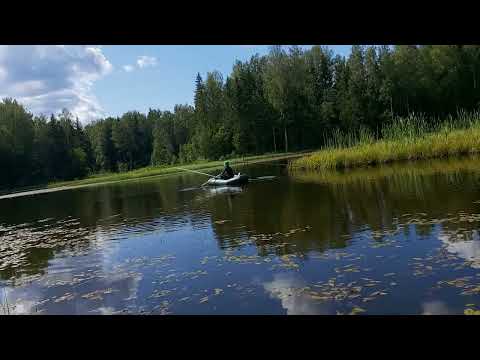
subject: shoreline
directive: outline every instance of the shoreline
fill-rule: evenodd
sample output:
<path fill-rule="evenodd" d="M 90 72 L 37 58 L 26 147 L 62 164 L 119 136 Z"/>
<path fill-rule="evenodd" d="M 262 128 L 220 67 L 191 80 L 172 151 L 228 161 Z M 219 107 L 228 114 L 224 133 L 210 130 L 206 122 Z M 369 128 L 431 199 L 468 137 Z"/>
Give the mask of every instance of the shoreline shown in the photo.
<path fill-rule="evenodd" d="M 93 186 L 132 181 L 136 181 L 176 175 L 187 172 L 189 172 L 176 169 L 177 165 L 171 165 L 173 166 L 154 168 L 145 168 L 133 170 L 125 173 L 114 173 L 103 176 L 99 175 L 85 179 L 54 183 L 41 187 L 22 190 L 21 189 L 0 195 L 0 200 L 13 198 L 17 197 L 28 196 L 53 192 L 69 190 Z M 314 153 L 311 151 L 271 154 L 252 156 L 230 160 L 231 165 L 243 166 L 252 164 L 287 159 L 303 156 Z M 189 170 L 205 171 L 218 169 L 223 166 L 223 161 L 212 161 L 208 162 L 194 164 L 178 165 L 180 167 Z M 137 171 L 139 176 L 135 176 Z"/>

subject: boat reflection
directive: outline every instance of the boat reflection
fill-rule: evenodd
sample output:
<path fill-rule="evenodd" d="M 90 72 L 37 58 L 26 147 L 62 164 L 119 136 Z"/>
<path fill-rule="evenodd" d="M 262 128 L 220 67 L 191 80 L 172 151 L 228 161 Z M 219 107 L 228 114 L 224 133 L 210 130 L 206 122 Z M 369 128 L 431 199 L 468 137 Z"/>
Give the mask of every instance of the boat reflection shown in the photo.
<path fill-rule="evenodd" d="M 230 195 L 236 195 L 242 193 L 244 190 L 244 188 L 239 186 L 221 186 L 219 187 L 210 187 L 205 189 L 207 196 Z"/>

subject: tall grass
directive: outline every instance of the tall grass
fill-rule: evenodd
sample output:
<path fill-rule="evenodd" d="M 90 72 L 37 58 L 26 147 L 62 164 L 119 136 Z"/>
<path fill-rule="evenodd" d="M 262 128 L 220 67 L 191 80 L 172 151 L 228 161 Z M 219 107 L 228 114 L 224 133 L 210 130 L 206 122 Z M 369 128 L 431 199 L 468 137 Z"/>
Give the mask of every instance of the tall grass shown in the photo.
<path fill-rule="evenodd" d="M 457 155 L 480 153 L 480 111 L 467 112 L 460 110 L 455 117 L 449 116 L 442 120 L 435 118 L 428 118 L 422 114 L 413 114 L 404 118 L 397 117 L 384 126 L 375 135 L 364 127 L 357 131 L 345 134 L 337 130 L 327 142 L 325 148 L 308 156 L 290 162 L 290 169 L 308 169 L 312 170 L 329 169 L 338 169 L 373 165 L 397 161 L 439 158 Z"/>

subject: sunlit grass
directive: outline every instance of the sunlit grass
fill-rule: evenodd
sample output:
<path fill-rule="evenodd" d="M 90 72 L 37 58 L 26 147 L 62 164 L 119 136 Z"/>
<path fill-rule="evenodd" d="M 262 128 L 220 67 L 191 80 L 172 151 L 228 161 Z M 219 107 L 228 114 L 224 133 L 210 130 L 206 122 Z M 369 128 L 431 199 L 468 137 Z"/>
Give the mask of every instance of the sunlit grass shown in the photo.
<path fill-rule="evenodd" d="M 193 170 L 215 170 L 223 167 L 224 161 L 201 161 L 191 164 L 184 164 L 157 166 L 151 166 L 139 169 L 121 173 L 111 173 L 97 174 L 81 180 L 66 181 L 50 183 L 47 188 L 67 186 L 77 186 L 93 184 L 137 179 L 154 176 L 169 175 L 182 172 L 179 168 Z M 280 153 L 268 154 L 231 159 L 229 161 L 233 168 L 236 165 L 241 165 L 246 163 L 251 164 L 257 162 L 261 162 L 286 158 L 294 156 L 298 156 L 299 153 L 292 153 Z"/>
<path fill-rule="evenodd" d="M 347 134 L 335 133 L 327 148 L 295 160 L 290 163 L 290 170 L 301 169 L 313 170 L 342 169 L 369 166 L 399 161 L 440 158 L 452 156 L 480 153 L 480 112 L 476 111 L 472 113 L 459 112 L 457 119 L 450 117 L 442 121 L 433 121 L 427 122 L 423 116 L 413 115 L 405 119 L 397 119 L 381 130 L 381 139 L 376 140 L 374 136 L 363 130 L 356 134 Z"/>

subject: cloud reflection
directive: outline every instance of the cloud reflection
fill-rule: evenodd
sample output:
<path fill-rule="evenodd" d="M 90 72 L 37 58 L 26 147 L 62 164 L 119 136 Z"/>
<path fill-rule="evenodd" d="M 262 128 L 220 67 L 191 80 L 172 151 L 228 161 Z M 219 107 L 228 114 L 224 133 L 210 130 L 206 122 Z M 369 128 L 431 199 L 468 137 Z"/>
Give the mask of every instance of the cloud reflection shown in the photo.
<path fill-rule="evenodd" d="M 38 313 L 53 314 L 109 314 L 138 309 L 137 297 L 142 275 L 126 268 L 115 272 L 105 271 L 101 269 L 91 272 L 87 271 L 83 273 L 59 272 L 45 275 L 41 280 L 23 286 L 13 287 L 4 287 L 0 292 L 2 299 L 0 313 L 11 314 L 34 314 Z M 68 269 L 68 261 L 62 265 Z M 5 307 L 8 302 L 8 308 Z"/>
<path fill-rule="evenodd" d="M 313 300 L 307 295 L 299 290 L 307 286 L 304 280 L 292 274 L 282 273 L 274 275 L 274 280 L 263 284 L 265 290 L 269 293 L 272 298 L 281 300 L 282 307 L 287 310 L 287 315 L 316 315 L 332 313 L 330 309 L 325 305 Z"/>
<path fill-rule="evenodd" d="M 442 232 L 438 237 L 446 246 L 447 251 L 460 257 L 468 261 L 472 262 L 471 267 L 478 269 L 480 268 L 480 239 L 477 231 L 475 230 L 469 233 L 468 240 L 463 240 L 459 237 L 457 233 Z"/>
<path fill-rule="evenodd" d="M 422 304 L 422 315 L 445 315 L 450 314 L 452 313 L 444 302 L 440 301 L 432 301 L 430 302 L 426 302 Z"/>

